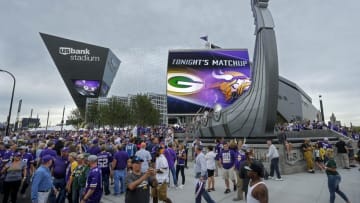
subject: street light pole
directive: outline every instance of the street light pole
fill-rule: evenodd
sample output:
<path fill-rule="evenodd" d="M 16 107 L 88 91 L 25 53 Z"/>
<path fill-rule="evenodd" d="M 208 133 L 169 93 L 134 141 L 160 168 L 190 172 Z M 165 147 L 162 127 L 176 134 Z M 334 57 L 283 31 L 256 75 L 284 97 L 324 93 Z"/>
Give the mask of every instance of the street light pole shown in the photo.
<path fill-rule="evenodd" d="M 322 95 L 319 95 L 320 106 L 321 114 L 322 118 L 321 119 L 324 123 L 324 116 L 323 103 L 321 97 L 322 99 Z"/>
<path fill-rule="evenodd" d="M 14 93 L 16 82 L 16 80 L 13 74 L 5 70 L 0 69 L 0 72 L 4 72 L 8 74 L 12 77 L 13 81 L 13 84 L 12 93 L 10 105 L 9 112 L 7 119 L 6 135 L 7 136 L 9 136 L 10 124 L 10 120 L 11 116 L 12 108 Z"/>

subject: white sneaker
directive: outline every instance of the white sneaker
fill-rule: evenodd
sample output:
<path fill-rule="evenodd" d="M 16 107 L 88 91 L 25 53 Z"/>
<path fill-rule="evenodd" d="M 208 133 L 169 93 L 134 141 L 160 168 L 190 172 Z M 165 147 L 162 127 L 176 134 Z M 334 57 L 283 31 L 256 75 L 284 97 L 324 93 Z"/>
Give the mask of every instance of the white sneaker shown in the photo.
<path fill-rule="evenodd" d="M 182 185 L 178 186 L 179 189 L 183 189 L 184 187 L 184 185 Z"/>
<path fill-rule="evenodd" d="M 268 179 L 270 179 L 274 180 L 276 178 L 272 176 L 268 176 Z"/>
<path fill-rule="evenodd" d="M 285 179 L 279 178 L 274 179 L 277 181 L 283 181 Z"/>

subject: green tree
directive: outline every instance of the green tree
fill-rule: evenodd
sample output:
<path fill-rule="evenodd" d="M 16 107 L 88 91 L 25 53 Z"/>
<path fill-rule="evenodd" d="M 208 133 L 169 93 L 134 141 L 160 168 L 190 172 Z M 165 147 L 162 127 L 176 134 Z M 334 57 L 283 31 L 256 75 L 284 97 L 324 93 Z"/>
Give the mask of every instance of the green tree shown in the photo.
<path fill-rule="evenodd" d="M 93 127 L 99 125 L 99 116 L 100 112 L 97 100 L 96 102 L 87 104 L 89 105 L 86 112 L 86 122 L 88 126 Z"/>
<path fill-rule="evenodd" d="M 105 123 L 111 127 L 116 127 L 114 126 L 122 127 L 128 124 L 130 124 L 130 111 L 129 107 L 121 102 L 115 97 L 110 97 L 106 109 Z"/>
<path fill-rule="evenodd" d="M 67 119 L 66 124 L 72 125 L 77 129 L 79 129 L 84 121 L 78 108 L 74 109 L 73 109 Z"/>
<path fill-rule="evenodd" d="M 154 107 L 149 98 L 145 95 L 138 94 L 132 101 L 131 105 L 132 105 L 133 124 L 140 124 L 138 125 L 144 126 L 151 125 L 151 126 L 159 124 L 160 116 L 160 114 L 158 110 L 154 108 Z"/>
<path fill-rule="evenodd" d="M 357 133 L 359 133 L 360 131 L 360 126 L 352 126 L 353 131 Z"/>

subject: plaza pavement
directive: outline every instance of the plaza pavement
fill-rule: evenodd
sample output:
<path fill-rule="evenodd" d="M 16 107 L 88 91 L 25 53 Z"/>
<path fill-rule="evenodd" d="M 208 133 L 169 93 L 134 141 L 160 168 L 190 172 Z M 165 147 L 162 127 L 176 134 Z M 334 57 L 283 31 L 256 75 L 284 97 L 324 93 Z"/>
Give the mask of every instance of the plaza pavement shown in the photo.
<path fill-rule="evenodd" d="M 316 171 L 316 174 L 304 173 L 300 173 L 289 175 L 284 175 L 283 177 L 284 181 L 266 180 L 265 181 L 269 191 L 269 203 L 329 203 L 329 193 L 327 185 L 327 179 L 326 174 Z M 352 203 L 360 203 L 360 172 L 357 167 L 349 170 L 345 169 L 337 169 L 343 178 L 340 184 L 340 188 L 348 197 Z M 195 203 L 193 169 L 189 167 L 185 172 L 186 178 L 186 182 L 183 190 L 170 188 L 168 191 L 168 197 L 175 203 Z M 224 194 L 225 189 L 224 182 L 221 177 L 215 177 L 215 187 L 216 191 L 210 192 L 211 197 L 218 203 L 231 203 L 237 192 L 232 192 L 228 194 Z M 109 195 L 107 196 L 103 196 L 102 203 L 115 203 L 124 202 L 124 195 L 118 196 Z M 344 201 L 337 194 L 335 203 L 343 203 Z M 237 202 L 241 203 L 245 203 L 245 199 Z M 206 202 L 203 198 L 202 202 Z"/>
<path fill-rule="evenodd" d="M 327 179 L 326 174 L 316 171 L 316 174 L 300 173 L 289 175 L 283 175 L 284 181 L 266 180 L 265 181 L 269 191 L 269 203 L 329 203 L 329 194 L 327 186 Z M 338 170 L 342 177 L 342 180 L 340 184 L 340 189 L 348 196 L 352 203 L 360 203 L 360 172 L 357 167 L 349 170 L 345 169 L 340 169 Z M 190 168 L 185 170 L 186 182 L 183 189 L 178 189 L 170 188 L 168 191 L 168 195 L 174 203 L 195 203 L 193 169 L 189 167 Z M 231 203 L 237 192 L 232 192 L 228 194 L 224 194 L 225 187 L 223 179 L 220 177 L 215 177 L 215 187 L 216 191 L 210 192 L 211 197 L 218 203 Z M 103 203 L 124 203 L 124 195 L 119 196 L 109 195 L 103 197 L 101 201 Z M 31 203 L 28 198 L 26 199 L 22 199 L 19 194 L 18 202 L 25 203 Z M 335 203 L 342 203 L 344 202 L 337 194 Z M 245 203 L 245 199 L 237 202 L 241 203 Z M 0 202 L 2 202 L 2 195 L 0 195 Z M 113 193 L 113 184 L 110 189 Z"/>

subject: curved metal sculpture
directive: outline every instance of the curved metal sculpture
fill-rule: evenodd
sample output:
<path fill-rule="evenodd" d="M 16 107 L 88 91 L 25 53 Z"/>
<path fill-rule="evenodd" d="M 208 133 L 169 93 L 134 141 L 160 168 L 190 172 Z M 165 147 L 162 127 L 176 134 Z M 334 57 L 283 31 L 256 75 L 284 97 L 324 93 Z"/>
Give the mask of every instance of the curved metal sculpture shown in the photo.
<path fill-rule="evenodd" d="M 252 9 L 256 27 L 255 31 L 256 39 L 252 69 L 252 85 L 249 92 L 230 106 L 224 109 L 218 109 L 214 110 L 213 114 L 204 119 L 199 129 L 199 133 L 203 136 L 207 137 L 211 136 L 218 137 L 266 137 L 274 135 L 274 127 L 276 118 L 278 91 L 278 65 L 277 48 L 275 36 L 273 19 L 268 8 L 268 4 L 269 0 L 251 0 Z"/>

